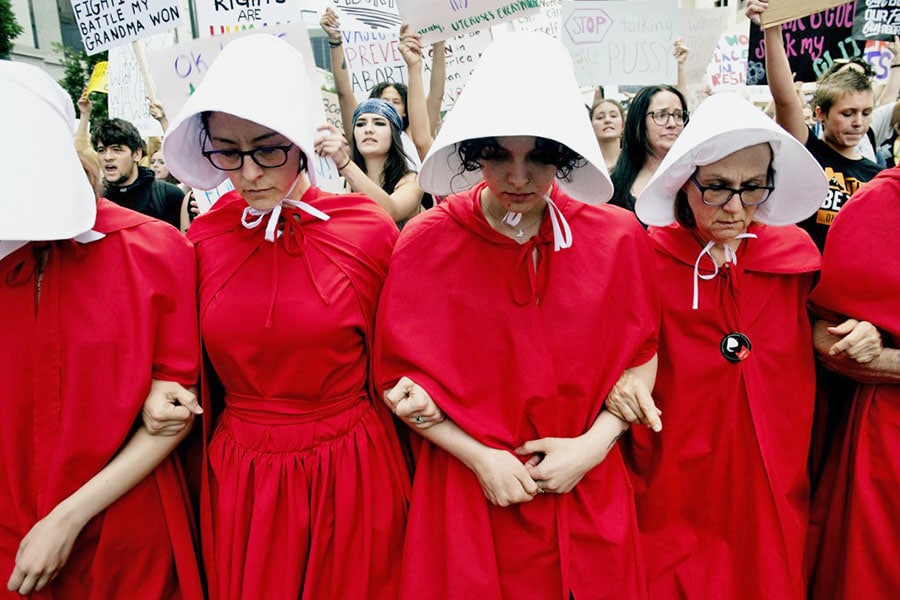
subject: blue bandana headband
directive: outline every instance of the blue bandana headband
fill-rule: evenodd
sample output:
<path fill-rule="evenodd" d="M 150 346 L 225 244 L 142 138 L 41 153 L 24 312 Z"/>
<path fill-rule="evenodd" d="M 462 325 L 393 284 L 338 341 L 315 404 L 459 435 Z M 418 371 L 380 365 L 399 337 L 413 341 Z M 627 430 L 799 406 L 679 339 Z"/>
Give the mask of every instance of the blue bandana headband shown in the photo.
<path fill-rule="evenodd" d="M 353 114 L 353 122 L 354 126 L 360 114 L 376 114 L 387 118 L 394 128 L 399 132 L 403 132 L 402 120 L 394 107 L 387 101 L 380 99 L 368 99 L 358 105 Z"/>

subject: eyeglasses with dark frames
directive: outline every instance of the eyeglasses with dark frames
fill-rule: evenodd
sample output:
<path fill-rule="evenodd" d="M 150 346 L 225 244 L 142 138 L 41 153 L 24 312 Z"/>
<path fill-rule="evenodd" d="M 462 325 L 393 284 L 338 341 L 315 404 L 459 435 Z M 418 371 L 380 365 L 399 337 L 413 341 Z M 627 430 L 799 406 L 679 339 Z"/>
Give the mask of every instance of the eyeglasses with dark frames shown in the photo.
<path fill-rule="evenodd" d="M 767 201 L 771 193 L 775 189 L 773 185 L 760 186 L 754 185 L 737 188 L 731 188 L 719 185 L 712 185 L 706 186 L 699 183 L 695 173 L 689 178 L 701 194 L 701 200 L 705 205 L 718 207 L 726 205 L 736 194 L 743 206 L 757 206 Z"/>
<path fill-rule="evenodd" d="M 288 145 L 276 146 L 262 146 L 249 151 L 235 150 L 209 150 L 201 152 L 215 168 L 224 171 L 233 171 L 240 170 L 244 164 L 244 157 L 249 156 L 260 168 L 275 168 L 283 166 L 287 161 L 289 151 L 294 147 L 293 143 Z"/>
<path fill-rule="evenodd" d="M 670 118 L 672 118 L 677 126 L 686 124 L 688 120 L 688 116 L 686 112 L 677 109 L 669 113 L 667 110 L 660 110 L 647 112 L 646 114 L 651 117 L 656 125 L 661 126 L 666 126 Z"/>

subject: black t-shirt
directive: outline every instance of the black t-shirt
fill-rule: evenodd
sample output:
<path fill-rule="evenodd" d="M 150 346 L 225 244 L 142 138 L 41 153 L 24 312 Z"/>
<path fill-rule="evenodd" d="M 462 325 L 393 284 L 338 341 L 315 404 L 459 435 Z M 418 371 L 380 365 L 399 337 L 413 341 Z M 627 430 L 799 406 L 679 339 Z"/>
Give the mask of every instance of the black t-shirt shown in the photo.
<path fill-rule="evenodd" d="M 144 167 L 138 167 L 139 171 L 137 179 L 131 185 L 122 187 L 112 186 L 107 186 L 104 194 L 106 198 L 122 206 L 167 222 L 177 228 L 180 226 L 180 218 L 181 206 L 184 194 L 178 186 L 161 180 L 156 180 L 153 171 Z"/>
<path fill-rule="evenodd" d="M 806 147 L 823 168 L 829 182 L 828 191 L 825 199 L 816 213 L 798 224 L 802 228 L 808 232 L 821 252 L 824 247 L 826 235 L 831 224 L 842 206 L 857 190 L 860 186 L 874 178 L 883 169 L 879 165 L 865 158 L 853 160 L 845 157 L 828 146 L 824 141 L 820 140 L 810 130 L 807 141 Z"/>

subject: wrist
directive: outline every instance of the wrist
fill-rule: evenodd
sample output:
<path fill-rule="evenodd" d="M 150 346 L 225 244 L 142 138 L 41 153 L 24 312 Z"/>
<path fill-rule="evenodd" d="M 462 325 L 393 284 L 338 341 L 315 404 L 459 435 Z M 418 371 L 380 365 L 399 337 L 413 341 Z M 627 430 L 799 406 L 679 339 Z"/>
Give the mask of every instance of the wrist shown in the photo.
<path fill-rule="evenodd" d="M 341 46 L 342 46 L 342 39 L 340 38 L 335 39 L 329 38 L 328 43 L 331 48 L 337 48 Z"/>
<path fill-rule="evenodd" d="M 343 171 L 346 167 L 348 167 L 352 161 L 351 157 L 348 154 L 346 161 L 342 165 L 337 167 L 338 172 L 339 172 Z"/>

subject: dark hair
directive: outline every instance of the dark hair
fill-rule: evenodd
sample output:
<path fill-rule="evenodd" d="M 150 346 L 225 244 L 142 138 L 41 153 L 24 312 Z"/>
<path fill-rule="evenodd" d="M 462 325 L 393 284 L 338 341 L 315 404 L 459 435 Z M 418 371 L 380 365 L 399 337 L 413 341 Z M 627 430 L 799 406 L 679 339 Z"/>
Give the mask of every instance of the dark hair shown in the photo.
<path fill-rule="evenodd" d="M 687 103 L 682 93 L 675 87 L 668 85 L 645 86 L 634 96 L 629 105 L 625 121 L 621 152 L 611 174 L 615 193 L 609 203 L 634 211 L 634 200 L 631 195 L 631 188 L 651 152 L 647 129 L 646 114 L 655 95 L 664 91 L 676 94 L 681 104 L 682 110 L 687 116 L 688 110 Z"/>
<path fill-rule="evenodd" d="M 557 171 L 556 178 L 568 180 L 574 169 L 585 165 L 587 161 L 583 157 L 560 142 L 541 137 L 535 137 L 535 146 L 531 153 L 534 160 L 540 164 L 553 165 Z M 504 150 L 495 137 L 486 137 L 465 140 L 457 143 L 457 153 L 461 164 L 460 173 L 477 171 L 482 168 L 481 161 L 502 158 Z"/>
<path fill-rule="evenodd" d="M 398 130 L 389 125 L 391 133 L 391 143 L 385 161 L 382 174 L 382 181 L 377 183 L 386 193 L 391 194 L 395 189 L 396 185 L 401 178 L 411 171 L 409 164 L 410 159 L 403 149 L 403 143 Z M 357 146 L 355 138 L 355 122 L 349 138 L 350 143 L 352 160 L 362 171 L 368 175 L 365 160 Z"/>
<path fill-rule="evenodd" d="M 822 79 L 819 83 L 813 97 L 812 105 L 820 107 L 823 113 L 827 114 L 833 105 L 847 94 L 861 92 L 872 92 L 871 82 L 866 76 L 853 69 L 845 69 Z"/>
<path fill-rule="evenodd" d="M 380 98 L 385 89 L 392 87 L 396 89 L 402 100 L 404 109 L 404 114 L 402 117 L 404 131 L 409 126 L 408 113 L 408 89 L 406 85 L 402 83 L 388 82 L 381 82 L 375 85 L 370 92 L 369 98 Z"/>
<path fill-rule="evenodd" d="M 214 111 L 202 111 L 199 115 L 202 124 L 199 141 L 201 150 L 207 148 L 210 137 L 209 130 L 209 120 Z M 298 173 L 308 170 L 308 162 L 306 154 L 304 150 L 295 144 L 300 151 L 300 161 Z"/>
<path fill-rule="evenodd" d="M 107 146 L 116 144 L 127 146 L 132 152 L 145 148 L 144 143 L 137 128 L 131 123 L 121 119 L 114 118 L 102 122 L 97 126 L 92 136 L 92 143 L 95 148 L 100 144 Z"/>

